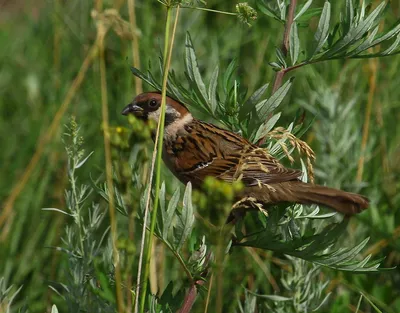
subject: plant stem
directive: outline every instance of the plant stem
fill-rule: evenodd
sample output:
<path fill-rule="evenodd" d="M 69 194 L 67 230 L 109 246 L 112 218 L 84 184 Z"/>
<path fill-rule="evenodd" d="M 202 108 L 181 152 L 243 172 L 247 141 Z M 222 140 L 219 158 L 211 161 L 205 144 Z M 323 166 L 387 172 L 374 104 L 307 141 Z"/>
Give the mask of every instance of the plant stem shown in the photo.
<path fill-rule="evenodd" d="M 132 35 L 132 51 L 133 63 L 134 67 L 140 69 L 139 42 L 137 32 L 136 16 L 135 11 L 135 0 L 128 0 L 128 5 L 129 17 Z M 141 78 L 135 77 L 135 88 L 136 94 L 140 94 L 142 91 L 142 82 Z"/>
<path fill-rule="evenodd" d="M 369 86 L 368 99 L 365 114 L 365 118 L 363 128 L 363 132 L 361 146 L 361 154 L 358 163 L 358 167 L 356 180 L 361 183 L 363 174 L 365 158 L 365 153 L 369 135 L 369 127 L 371 118 L 372 106 L 374 100 L 374 96 L 376 88 L 376 79 L 377 71 L 378 65 L 377 67 L 378 60 L 374 59 L 369 61 L 370 69 Z"/>
<path fill-rule="evenodd" d="M 220 14 L 231 15 L 236 16 L 238 14 L 233 12 L 229 12 L 223 11 L 210 9 L 206 8 L 198 7 L 182 6 L 182 8 L 192 9 L 197 10 L 206 11 Z"/>
<path fill-rule="evenodd" d="M 162 151 L 164 128 L 165 118 L 166 96 L 167 82 L 169 70 L 176 27 L 179 15 L 179 5 L 176 12 L 174 27 L 170 43 L 170 23 L 172 11 L 172 7 L 167 7 L 167 12 L 165 33 L 164 52 L 163 80 L 162 87 L 162 98 L 160 119 L 158 124 L 155 147 L 155 151 L 157 151 L 157 163 L 154 206 L 152 212 L 152 218 L 150 226 L 150 235 L 146 249 L 146 259 L 143 283 L 143 288 L 140 300 L 140 312 L 144 313 L 144 307 L 148 282 L 151 255 L 151 251 L 158 207 L 160 184 L 161 186 L 161 169 Z M 148 211 L 148 200 L 146 207 L 146 211 Z M 152 166 L 152 171 L 150 175 L 151 177 L 154 170 Z M 135 303 L 135 311 L 136 313 L 137 303 Z M 145 227 L 147 221 L 145 219 L 144 225 Z M 145 233 L 143 233 L 144 238 Z"/>
<path fill-rule="evenodd" d="M 285 56 L 286 56 L 289 50 L 289 42 L 291 26 L 292 26 L 294 19 L 295 9 L 296 11 L 297 0 L 291 0 L 289 6 L 288 14 L 287 19 L 285 26 L 284 36 L 282 46 L 282 50 Z"/>
<path fill-rule="evenodd" d="M 285 56 L 286 56 L 289 50 L 289 42 L 291 26 L 292 26 L 294 19 L 294 14 L 296 9 L 297 1 L 298 0 L 291 0 L 289 6 L 287 19 L 285 25 L 284 35 L 282 45 L 282 51 L 284 55 Z M 277 71 L 275 78 L 273 86 L 272 95 L 282 84 L 284 75 L 289 71 L 282 70 L 278 72 Z"/>
<path fill-rule="evenodd" d="M 106 32 L 106 28 L 104 24 L 100 23 L 98 25 L 99 49 L 99 60 L 100 66 L 101 88 L 102 110 L 104 144 L 106 167 L 106 175 L 109 197 L 109 209 L 113 254 L 113 261 L 115 268 L 115 283 L 118 312 L 120 313 L 124 312 L 121 285 L 122 280 L 121 279 L 119 256 L 117 248 L 117 226 L 115 213 L 114 196 L 114 191 L 112 175 L 112 168 L 111 151 L 109 133 L 108 97 L 107 92 L 106 72 L 104 50 L 104 40 Z"/>
<path fill-rule="evenodd" d="M 294 15 L 296 8 L 297 0 L 291 0 L 289 6 L 287 20 L 286 19 L 284 34 L 281 49 L 285 57 L 289 50 L 289 44 L 290 32 L 294 19 Z M 304 62 L 288 68 L 282 69 L 276 73 L 274 81 L 271 95 L 275 93 L 281 86 L 283 82 L 284 75 L 290 71 L 301 66 L 308 64 L 308 63 Z M 266 139 L 267 138 L 263 137 L 257 143 L 258 147 L 264 144 Z M 272 115 L 271 114 L 265 118 L 267 122 L 270 119 Z"/>
<path fill-rule="evenodd" d="M 198 293 L 197 290 L 197 286 L 200 286 L 205 284 L 205 281 L 203 280 L 198 280 L 192 284 L 187 294 L 186 295 L 182 306 L 178 312 L 179 313 L 188 313 L 190 312 L 195 301 Z"/>

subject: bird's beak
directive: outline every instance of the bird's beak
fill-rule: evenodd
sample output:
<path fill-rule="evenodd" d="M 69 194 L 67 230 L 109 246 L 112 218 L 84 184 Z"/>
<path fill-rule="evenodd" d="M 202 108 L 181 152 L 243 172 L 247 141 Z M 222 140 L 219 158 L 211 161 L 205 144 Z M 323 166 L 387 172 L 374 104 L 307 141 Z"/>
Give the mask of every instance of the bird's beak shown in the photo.
<path fill-rule="evenodd" d="M 143 109 L 137 105 L 133 103 L 131 103 L 125 107 L 122 112 L 122 115 L 134 114 L 136 116 L 142 116 L 143 114 Z"/>

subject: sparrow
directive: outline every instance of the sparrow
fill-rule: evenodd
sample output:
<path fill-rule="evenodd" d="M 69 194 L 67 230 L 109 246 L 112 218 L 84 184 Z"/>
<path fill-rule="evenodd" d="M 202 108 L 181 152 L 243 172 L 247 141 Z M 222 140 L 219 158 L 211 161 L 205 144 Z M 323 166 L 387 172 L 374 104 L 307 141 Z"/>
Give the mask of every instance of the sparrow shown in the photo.
<path fill-rule="evenodd" d="M 229 183 L 240 180 L 244 186 L 237 198 L 239 206 L 256 208 L 260 205 L 266 207 L 281 203 L 315 204 L 325 206 L 347 215 L 352 215 L 360 212 L 367 208 L 369 203 L 369 199 L 361 195 L 319 185 L 301 182 L 302 171 L 285 167 L 265 149 L 253 144 L 241 136 L 233 132 L 195 118 L 185 105 L 167 96 L 166 103 L 163 148 L 163 161 L 174 175 L 185 184 L 191 182 L 193 187 L 200 189 L 206 177 L 211 176 Z M 137 96 L 122 111 L 123 115 L 132 114 L 145 121 L 151 119 L 158 122 L 161 112 L 161 94 L 157 92 L 146 92 Z"/>

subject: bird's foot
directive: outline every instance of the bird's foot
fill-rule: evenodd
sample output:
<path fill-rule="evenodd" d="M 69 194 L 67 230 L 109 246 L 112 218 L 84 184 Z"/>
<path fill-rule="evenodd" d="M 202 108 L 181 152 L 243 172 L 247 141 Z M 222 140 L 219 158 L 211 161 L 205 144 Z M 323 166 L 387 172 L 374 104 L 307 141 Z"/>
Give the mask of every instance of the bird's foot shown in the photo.
<path fill-rule="evenodd" d="M 226 224 L 230 223 L 235 224 L 238 220 L 242 219 L 249 210 L 258 210 L 265 214 L 266 215 L 268 215 L 267 211 L 264 209 L 262 203 L 258 202 L 256 198 L 252 197 L 245 197 L 233 204 L 233 205 L 230 213 L 226 221 Z"/>

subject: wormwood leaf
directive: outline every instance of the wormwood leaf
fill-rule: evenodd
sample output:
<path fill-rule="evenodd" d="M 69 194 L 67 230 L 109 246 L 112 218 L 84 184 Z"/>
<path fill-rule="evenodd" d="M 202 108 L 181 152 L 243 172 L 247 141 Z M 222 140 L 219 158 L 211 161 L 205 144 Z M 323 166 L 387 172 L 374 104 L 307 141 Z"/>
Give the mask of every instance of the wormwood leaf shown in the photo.
<path fill-rule="evenodd" d="M 314 51 L 313 56 L 317 54 L 321 49 L 325 43 L 328 37 L 330 19 L 331 11 L 331 6 L 329 2 L 330 1 L 326 1 L 324 5 L 320 20 L 319 21 L 318 27 L 315 36 L 316 43 L 316 47 Z"/>
<path fill-rule="evenodd" d="M 303 6 L 297 14 L 294 19 L 294 21 L 295 21 L 301 17 L 307 10 L 310 6 L 312 4 L 313 0 L 308 0 Z"/>
<path fill-rule="evenodd" d="M 149 71 L 147 74 L 147 75 L 138 69 L 134 67 L 131 67 L 131 72 L 137 77 L 141 79 L 157 90 L 161 90 L 161 85 L 158 83 L 156 81 Z"/>
<path fill-rule="evenodd" d="M 259 117 L 262 118 L 267 116 L 280 105 L 284 98 L 288 92 L 292 84 L 293 78 L 291 78 L 272 95 L 269 99 L 262 101 L 257 104 L 256 105 L 256 109 Z"/>
<path fill-rule="evenodd" d="M 344 34 L 348 33 L 348 32 L 351 28 L 353 24 L 354 17 L 354 13 L 353 0 L 346 0 L 345 16 L 344 21 L 343 28 Z"/>
<path fill-rule="evenodd" d="M 165 182 L 162 182 L 162 183 L 159 194 L 159 210 L 160 212 L 157 217 L 156 230 L 155 230 L 157 234 L 163 234 L 165 215 L 166 215 L 165 198 L 166 187 L 165 186 Z"/>
<path fill-rule="evenodd" d="M 365 20 L 361 20 L 357 27 L 351 29 L 342 39 L 335 43 L 333 47 L 326 53 L 326 56 L 330 57 L 340 52 L 355 42 L 363 37 L 376 23 L 377 18 L 382 12 L 386 6 L 385 2 L 382 2 Z"/>
<path fill-rule="evenodd" d="M 219 66 L 216 66 L 215 70 L 213 72 L 210 82 L 209 86 L 208 99 L 210 104 L 211 110 L 214 113 L 217 107 L 217 96 L 216 91 L 217 87 L 219 70 Z"/>
<path fill-rule="evenodd" d="M 279 64 L 284 68 L 287 68 L 287 64 L 285 60 L 285 57 L 281 50 L 282 49 L 276 48 L 276 55 L 278 59 Z"/>
<path fill-rule="evenodd" d="M 281 113 L 279 112 L 271 117 L 267 122 L 262 124 L 258 129 L 254 137 L 254 139 L 252 139 L 252 142 L 256 142 L 262 138 L 264 138 L 272 129 L 275 125 L 279 119 L 281 115 Z"/>
<path fill-rule="evenodd" d="M 189 182 L 186 187 L 186 188 L 183 200 L 183 206 L 181 214 L 178 217 L 177 224 L 175 230 L 174 238 L 175 248 L 178 252 L 181 249 L 184 243 L 190 234 L 193 226 L 194 220 L 192 201 L 191 195 L 192 191 L 191 183 Z"/>
<path fill-rule="evenodd" d="M 197 89 L 204 103 L 206 104 L 208 98 L 206 88 L 199 71 L 197 60 L 193 44 L 189 32 L 186 36 L 185 47 L 186 47 L 185 64 L 187 73 L 190 80 L 195 83 L 194 85 Z"/>
<path fill-rule="evenodd" d="M 174 214 L 176 210 L 180 197 L 180 189 L 178 186 L 168 204 L 168 208 L 164 217 L 164 227 L 162 231 L 162 237 L 166 240 L 173 220 Z"/>
<path fill-rule="evenodd" d="M 239 120 L 244 120 L 249 113 L 255 108 L 256 103 L 260 100 L 262 96 L 268 88 L 269 84 L 267 83 L 255 91 L 247 100 L 241 107 L 239 111 Z"/>
<path fill-rule="evenodd" d="M 350 57 L 354 55 L 356 55 L 368 49 L 372 46 L 372 43 L 379 29 L 379 24 L 371 33 L 364 42 L 355 49 L 346 55 L 346 56 Z"/>
<path fill-rule="evenodd" d="M 400 34 L 398 34 L 395 41 L 393 43 L 390 47 L 381 53 L 379 54 L 382 55 L 388 55 L 394 52 L 399 45 L 400 41 Z"/>
<path fill-rule="evenodd" d="M 282 19 L 281 19 L 280 15 L 278 15 L 275 11 L 268 7 L 268 5 L 262 1 L 258 1 L 256 2 L 259 10 L 264 14 L 268 16 L 273 18 L 282 23 L 286 20 Z"/>
<path fill-rule="evenodd" d="M 290 58 L 291 56 L 292 65 L 295 65 L 296 61 L 297 61 L 300 49 L 300 46 L 298 33 L 297 24 L 294 22 L 291 27 L 289 44 Z"/>
<path fill-rule="evenodd" d="M 400 31 L 400 24 L 398 24 L 391 30 L 385 34 L 379 37 L 372 42 L 371 46 L 367 47 L 369 48 L 372 47 L 392 38 L 397 35 Z"/>
<path fill-rule="evenodd" d="M 337 241 L 338 236 L 342 234 L 347 224 L 345 221 L 339 224 L 331 224 L 327 226 L 319 233 L 315 233 L 311 235 L 301 235 L 298 233 L 294 236 L 285 238 L 280 235 L 271 231 L 271 225 L 267 225 L 263 232 L 257 234 L 254 239 L 250 235 L 248 240 L 237 245 L 248 246 L 270 250 L 296 257 L 311 262 L 338 270 L 357 272 L 369 272 L 378 271 L 379 263 L 381 260 L 369 262 L 369 258 L 359 261 L 355 260 L 359 252 L 364 248 L 368 241 L 368 238 L 364 240 L 354 247 L 345 249 L 341 248 L 332 251 L 332 247 Z"/>

